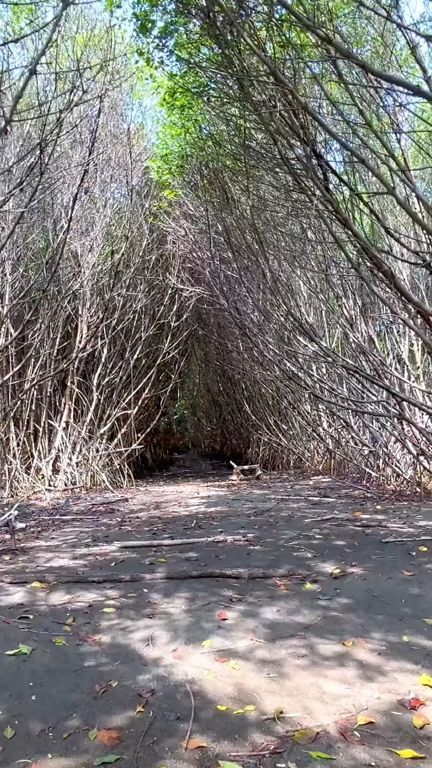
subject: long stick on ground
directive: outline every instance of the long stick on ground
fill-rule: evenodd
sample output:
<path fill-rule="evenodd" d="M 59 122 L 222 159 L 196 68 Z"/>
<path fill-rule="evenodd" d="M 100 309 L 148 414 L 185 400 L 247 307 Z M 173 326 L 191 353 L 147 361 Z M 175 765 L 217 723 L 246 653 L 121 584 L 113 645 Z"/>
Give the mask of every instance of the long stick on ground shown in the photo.
<path fill-rule="evenodd" d="M 39 575 L 34 573 L 26 578 L 22 576 L 5 576 L 0 580 L 6 584 L 26 584 L 36 579 L 43 583 L 54 585 L 73 584 L 88 584 L 121 583 L 149 581 L 218 578 L 252 580 L 259 579 L 292 578 L 300 580 L 313 578 L 313 575 L 304 572 L 294 571 L 287 569 L 239 569 L 182 571 L 161 571 L 154 573 L 144 573 L 124 574 L 108 573 L 104 575 L 97 575 L 77 574 L 69 576 L 51 574 Z"/>
<path fill-rule="evenodd" d="M 402 538 L 392 537 L 384 539 L 381 539 L 381 543 L 403 543 L 417 541 L 432 541 L 432 536 L 415 536 L 413 537 L 408 537 Z"/>
<path fill-rule="evenodd" d="M 254 534 L 246 534 L 242 535 L 221 535 L 209 537 L 182 539 L 145 540 L 127 541 L 122 542 L 118 541 L 114 542 L 114 545 L 120 548 L 140 548 L 149 547 L 172 546 L 188 545 L 200 543 L 208 543 L 213 542 L 218 543 L 243 542 L 254 538 Z"/>
<path fill-rule="evenodd" d="M 186 751 L 188 747 L 189 740 L 191 735 L 195 714 L 195 702 L 193 694 L 190 685 L 186 682 L 185 684 L 190 696 L 191 702 L 191 712 L 189 724 L 187 733 L 186 738 L 184 744 L 184 750 Z"/>

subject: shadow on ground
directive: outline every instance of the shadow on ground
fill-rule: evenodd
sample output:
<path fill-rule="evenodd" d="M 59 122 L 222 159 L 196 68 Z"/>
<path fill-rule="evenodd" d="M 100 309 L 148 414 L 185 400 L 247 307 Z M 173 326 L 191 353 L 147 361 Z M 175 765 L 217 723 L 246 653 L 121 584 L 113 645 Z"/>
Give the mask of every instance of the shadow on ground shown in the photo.
<path fill-rule="evenodd" d="M 217 766 L 217 760 L 233 760 L 243 766 L 309 766 L 316 763 L 309 751 L 328 752 L 342 766 L 397 765 L 403 762 L 391 749 L 410 748 L 432 757 L 431 726 L 418 731 L 398 699 L 413 692 L 428 700 L 428 689 L 418 683 L 420 673 L 432 674 L 432 627 L 423 620 L 432 616 L 432 598 L 429 588 L 431 557 L 427 542 L 382 543 L 387 537 L 417 538 L 429 535 L 432 505 L 386 500 L 323 478 L 304 480 L 277 478 L 254 484 L 231 485 L 225 479 L 172 478 L 150 482 L 128 493 L 128 501 L 101 507 L 78 498 L 47 512 L 42 504 L 29 518 L 33 521 L 16 557 L 4 548 L 0 556 L 1 577 L 21 579 L 22 585 L 1 585 L 0 732 L 10 725 L 16 732 L 12 740 L 0 735 L 0 764 L 36 763 L 43 768 L 81 768 L 110 753 L 124 756 L 118 764 L 127 767 Z M 125 575 L 213 569 L 287 569 L 300 577 L 266 580 L 198 579 L 65 584 L 61 581 L 114 574 Z M 213 536 L 221 532 L 254 534 L 254 541 L 237 544 L 205 543 L 175 547 L 126 550 L 113 547 L 114 540 Z M 119 728 L 124 741 L 116 746 L 106 746 L 87 737 L 94 728 Z M 340 720 L 367 713 L 377 721 L 343 738 Z M 312 744 L 295 744 L 290 735 L 303 726 L 320 732 Z M 192 751 L 183 748 L 191 717 L 191 690 L 195 710 L 190 736 L 208 745 Z M 5 656 L 21 642 L 33 647 L 30 656 Z M 150 689 L 155 690 L 142 712 L 135 713 Z M 419 711 L 432 715 L 429 703 Z M 284 714 L 276 720 L 271 714 L 282 709 Z M 252 704 L 256 709 L 234 714 Z M 44 588 L 44 580 L 57 582 Z M 56 645 L 60 636 L 67 645 Z"/>

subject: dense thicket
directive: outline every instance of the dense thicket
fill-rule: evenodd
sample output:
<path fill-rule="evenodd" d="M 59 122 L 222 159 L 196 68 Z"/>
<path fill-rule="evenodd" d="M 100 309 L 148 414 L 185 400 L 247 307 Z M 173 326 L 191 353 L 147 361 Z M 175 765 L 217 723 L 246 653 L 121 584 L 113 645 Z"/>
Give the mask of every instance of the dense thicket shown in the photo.
<path fill-rule="evenodd" d="M 387 0 L 137 0 L 133 7 L 136 38 L 115 3 L 81 5 L 71 0 L 42 0 L 1 5 L 0 88 L 0 454 L 2 483 L 7 493 L 25 493 L 38 488 L 104 485 L 128 481 L 137 462 L 158 460 L 182 443 L 279 468 L 295 467 L 353 473 L 375 481 L 412 485 L 429 478 L 432 465 L 431 301 L 432 15 L 426 6 Z M 151 98 L 142 99 L 144 79 L 156 87 Z"/>
<path fill-rule="evenodd" d="M 1 48 L 0 73 L 2 116 L 0 128 L 0 282 L 1 292 L 0 371 L 0 440 L 2 479 L 7 492 L 20 492 L 49 487 L 76 487 L 125 482 L 136 457 L 144 450 L 148 459 L 170 451 L 171 412 L 177 399 L 176 390 L 186 355 L 189 326 L 187 320 L 195 297 L 179 255 L 158 223 L 158 200 L 148 172 L 149 147 L 142 124 L 140 104 L 133 101 L 132 61 L 128 41 L 97 8 L 64 1 L 4 6 L 0 15 L 5 40 Z"/>
<path fill-rule="evenodd" d="M 328 1 L 183 0 L 173 3 L 138 1 L 135 15 L 150 56 L 168 71 L 165 99 L 168 118 L 163 147 L 175 173 L 185 171 L 190 193 L 200 200 L 201 233 L 200 278 L 208 299 L 201 306 L 199 353 L 204 369 L 200 417 L 205 437 L 216 434 L 229 451 L 241 450 L 274 466 L 298 465 L 346 470 L 385 482 L 414 482 L 431 466 L 431 310 L 431 137 L 432 70 L 430 65 L 431 11 L 392 0 Z M 187 131 L 179 132 L 179 119 L 191 116 Z M 189 143 L 189 168 L 185 157 L 184 142 Z"/>

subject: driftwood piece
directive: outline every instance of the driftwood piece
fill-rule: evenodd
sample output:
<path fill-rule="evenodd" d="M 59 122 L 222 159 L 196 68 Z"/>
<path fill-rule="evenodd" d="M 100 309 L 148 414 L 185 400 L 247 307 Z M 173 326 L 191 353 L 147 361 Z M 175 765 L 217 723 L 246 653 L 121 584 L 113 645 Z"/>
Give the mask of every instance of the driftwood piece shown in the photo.
<path fill-rule="evenodd" d="M 202 543 L 221 543 L 244 542 L 254 538 L 254 534 L 246 534 L 244 535 L 221 535 L 209 537 L 174 539 L 151 540 L 121 541 L 113 542 L 116 547 L 128 549 L 132 548 L 157 547 L 178 546 Z"/>
<path fill-rule="evenodd" d="M 232 478 L 237 480 L 258 479 L 262 476 L 262 471 L 259 465 L 236 465 L 233 461 L 229 461 L 233 468 L 233 473 Z"/>
<path fill-rule="evenodd" d="M 432 536 L 416 536 L 412 537 L 401 537 L 403 538 L 396 537 L 392 537 L 384 539 L 380 539 L 382 543 L 406 543 L 416 541 L 432 541 Z"/>
<path fill-rule="evenodd" d="M 27 577 L 6 575 L 0 580 L 6 584 L 28 584 L 30 580 L 36 579 L 42 583 L 51 584 L 86 584 L 123 583 L 149 581 L 201 579 L 211 578 L 216 579 L 221 578 L 232 579 L 255 580 L 259 579 L 268 580 L 279 578 L 295 578 L 301 581 L 310 578 L 310 574 L 289 569 L 257 569 L 240 568 L 236 569 L 224 569 L 181 571 L 160 571 L 156 573 L 143 573 L 125 574 L 107 573 L 103 575 L 96 575 L 76 574 L 69 576 L 59 575 L 42 575 L 33 573 Z"/>

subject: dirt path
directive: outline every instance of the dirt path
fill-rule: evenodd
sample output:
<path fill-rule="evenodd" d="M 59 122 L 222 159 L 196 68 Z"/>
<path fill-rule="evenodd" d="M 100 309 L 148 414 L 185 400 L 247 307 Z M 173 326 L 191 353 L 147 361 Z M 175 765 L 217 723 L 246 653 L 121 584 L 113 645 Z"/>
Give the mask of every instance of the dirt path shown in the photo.
<path fill-rule="evenodd" d="M 90 768 L 98 758 L 112 754 L 124 756 L 117 764 L 126 768 L 172 768 L 217 766 L 217 760 L 233 760 L 243 766 L 309 766 L 318 762 L 308 752 L 317 750 L 335 757 L 339 766 L 402 765 L 402 760 L 389 749 L 411 748 L 432 758 L 431 727 L 415 730 L 410 713 L 396 702 L 414 692 L 429 701 L 419 712 L 432 717 L 432 691 L 418 683 L 420 673 L 432 674 L 432 627 L 422 619 L 432 617 L 430 581 L 432 545 L 423 552 L 418 543 L 384 544 L 381 539 L 391 536 L 416 536 L 431 534 L 432 505 L 385 501 L 326 479 L 303 481 L 275 478 L 239 486 L 224 479 L 167 478 L 142 485 L 126 494 L 129 500 L 97 507 L 79 497 L 48 513 L 40 505 L 16 555 L 7 550 L 7 538 L 0 553 L 0 766 L 36 764 L 42 768 Z M 61 584 L 62 579 L 89 575 L 153 573 L 180 569 L 285 568 L 306 575 L 298 579 L 258 581 L 215 579 L 94 584 Z M 255 533 L 255 543 L 207 544 L 169 548 L 121 550 L 111 545 L 115 540 L 206 536 L 219 534 Z M 123 742 L 111 746 L 89 738 L 94 729 L 119 729 Z M 311 744 L 297 744 L 290 738 L 294 730 L 307 727 L 321 732 Z M 192 751 L 183 748 L 191 717 L 191 691 L 195 710 L 190 736 L 208 745 Z M 372 715 L 374 723 L 352 730 L 358 713 Z M 32 647 L 31 655 L 4 655 L 21 644 Z M 8 725 L 17 733 L 9 741 L 2 733 Z M 33 583 L 46 578 L 57 582 L 50 587 Z M 3 583 L 7 577 L 24 581 L 17 586 Z M 265 720 L 275 711 L 283 710 L 284 717 Z"/>

